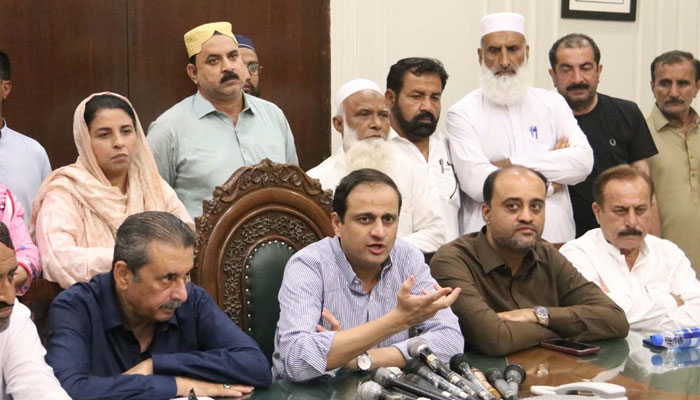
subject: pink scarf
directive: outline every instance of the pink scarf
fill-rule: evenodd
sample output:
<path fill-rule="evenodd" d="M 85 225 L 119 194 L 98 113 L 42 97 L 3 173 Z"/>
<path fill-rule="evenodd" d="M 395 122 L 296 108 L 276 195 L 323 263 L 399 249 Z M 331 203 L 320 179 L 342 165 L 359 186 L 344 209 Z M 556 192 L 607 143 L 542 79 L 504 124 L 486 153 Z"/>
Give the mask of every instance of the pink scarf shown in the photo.
<path fill-rule="evenodd" d="M 119 97 L 133 107 L 127 98 L 114 93 L 104 92 L 94 94 L 83 100 L 75 111 L 73 129 L 75 143 L 79 154 L 77 162 L 55 170 L 44 180 L 33 202 L 30 224 L 30 232 L 34 235 L 36 220 L 46 194 L 55 188 L 61 187 L 67 190 L 78 204 L 82 219 L 85 224 L 88 246 L 102 246 L 106 243 L 111 247 L 118 228 L 127 216 L 143 211 L 167 209 L 162 188 L 161 179 L 137 115 L 135 123 L 138 138 L 132 161 L 128 171 L 126 194 L 122 194 L 119 188 L 112 186 L 97 163 L 92 147 L 89 132 L 84 117 L 85 105 L 93 96 L 107 94 Z M 103 237 L 107 231 L 111 232 L 111 238 Z"/>

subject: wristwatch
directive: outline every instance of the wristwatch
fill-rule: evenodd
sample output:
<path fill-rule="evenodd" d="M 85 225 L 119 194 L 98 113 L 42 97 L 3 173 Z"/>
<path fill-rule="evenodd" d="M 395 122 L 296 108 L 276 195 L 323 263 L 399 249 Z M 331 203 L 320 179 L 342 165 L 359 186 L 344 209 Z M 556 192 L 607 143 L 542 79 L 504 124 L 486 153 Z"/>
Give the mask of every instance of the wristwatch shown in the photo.
<path fill-rule="evenodd" d="M 543 326 L 548 326 L 549 322 L 549 312 L 547 308 L 542 306 L 535 306 L 534 309 L 536 315 L 537 321 L 537 323 Z"/>
<path fill-rule="evenodd" d="M 357 365 L 359 370 L 362 371 L 368 371 L 372 368 L 371 367 L 372 364 L 370 355 L 366 352 L 358 356 L 357 361 Z"/>

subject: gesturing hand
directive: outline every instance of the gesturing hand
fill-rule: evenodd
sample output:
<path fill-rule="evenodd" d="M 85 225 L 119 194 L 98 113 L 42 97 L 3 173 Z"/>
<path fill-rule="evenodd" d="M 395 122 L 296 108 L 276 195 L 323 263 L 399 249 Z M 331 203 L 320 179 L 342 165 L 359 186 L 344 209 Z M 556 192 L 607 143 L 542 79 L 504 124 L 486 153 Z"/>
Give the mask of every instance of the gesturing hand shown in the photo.
<path fill-rule="evenodd" d="M 461 289 L 442 288 L 436 282 L 434 285 L 435 291 L 431 293 L 422 288 L 422 295 L 411 295 L 411 289 L 415 282 L 415 276 L 410 276 L 402 285 L 397 294 L 397 305 L 395 309 L 402 317 L 402 321 L 408 328 L 422 322 L 436 314 L 440 310 L 451 306 L 457 298 Z"/>
<path fill-rule="evenodd" d="M 322 316 L 330 325 L 332 331 L 341 331 L 341 326 L 339 321 L 328 309 L 324 307 L 322 312 Z M 321 325 L 317 325 L 316 328 L 318 332 L 327 332 L 328 330 Z"/>

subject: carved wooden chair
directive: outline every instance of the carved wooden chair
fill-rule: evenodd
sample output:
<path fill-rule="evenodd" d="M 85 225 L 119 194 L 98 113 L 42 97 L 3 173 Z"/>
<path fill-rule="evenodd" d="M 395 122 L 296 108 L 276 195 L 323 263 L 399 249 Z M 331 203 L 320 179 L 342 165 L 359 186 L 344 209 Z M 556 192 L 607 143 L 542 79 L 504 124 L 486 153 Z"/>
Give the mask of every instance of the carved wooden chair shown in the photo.
<path fill-rule="evenodd" d="M 62 290 L 60 286 L 56 283 L 41 278 L 33 281 L 30 288 L 25 295 L 17 299 L 30 309 L 32 316 L 37 328 L 42 344 L 46 347 L 48 336 L 48 310 L 53 300 Z"/>
<path fill-rule="evenodd" d="M 286 263 L 294 252 L 333 233 L 330 219 L 332 195 L 331 191 L 324 191 L 318 181 L 309 177 L 297 166 L 275 163 L 266 159 L 259 164 L 237 170 L 224 185 L 215 188 L 213 199 L 205 201 L 203 215 L 196 219 L 197 232 L 193 281 L 209 292 L 218 304 L 238 326 L 256 340 L 270 360 L 274 349 L 274 334 L 279 315 L 278 293 Z"/>

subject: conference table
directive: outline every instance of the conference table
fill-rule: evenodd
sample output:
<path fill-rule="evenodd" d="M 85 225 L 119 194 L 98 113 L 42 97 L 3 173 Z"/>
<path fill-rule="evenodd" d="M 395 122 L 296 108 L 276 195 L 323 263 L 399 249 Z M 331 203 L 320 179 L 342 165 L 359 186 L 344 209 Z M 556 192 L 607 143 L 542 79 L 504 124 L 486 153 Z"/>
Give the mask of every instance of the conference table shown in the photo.
<path fill-rule="evenodd" d="M 578 357 L 538 347 L 515 353 L 506 357 L 490 357 L 472 353 L 468 354 L 471 366 L 483 370 L 493 367 L 503 368 L 509 363 L 519 363 L 527 370 L 527 377 L 520 390 L 520 397 L 533 396 L 528 389 L 532 385 L 556 386 L 568 383 L 583 381 L 596 381 L 612 383 L 626 387 L 628 400 L 661 399 L 665 400 L 688 399 L 700 399 L 700 351 L 692 349 L 691 353 L 677 352 L 667 352 L 657 353 L 641 345 L 644 335 L 632 332 L 626 339 L 616 339 L 592 342 L 601 348 L 597 355 L 586 357 Z M 327 399 L 350 400 L 354 399 L 358 385 L 371 377 L 367 374 L 347 373 L 331 379 L 300 384 L 285 382 L 275 382 L 270 388 L 258 390 L 249 398 L 253 400 L 296 400 Z M 656 365 L 663 362 L 665 357 L 665 365 Z"/>

